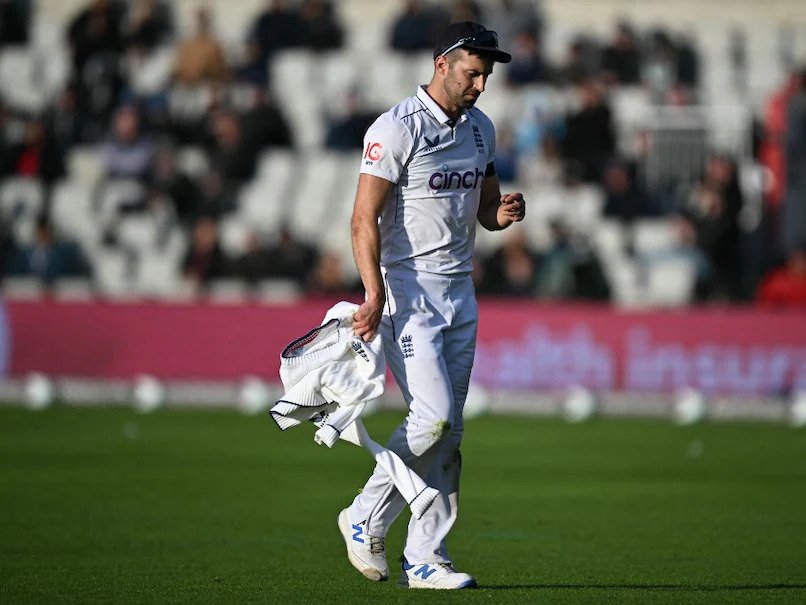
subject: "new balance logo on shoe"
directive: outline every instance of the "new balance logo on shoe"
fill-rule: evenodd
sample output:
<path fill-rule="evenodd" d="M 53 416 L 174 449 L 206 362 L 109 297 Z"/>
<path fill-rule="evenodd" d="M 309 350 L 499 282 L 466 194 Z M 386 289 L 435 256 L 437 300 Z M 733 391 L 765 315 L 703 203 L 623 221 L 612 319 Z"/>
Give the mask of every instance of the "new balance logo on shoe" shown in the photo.
<path fill-rule="evenodd" d="M 353 535 L 352 539 L 355 541 L 364 544 L 364 539 L 360 537 L 363 532 L 363 528 L 357 524 L 353 524 L 352 527 L 355 533 Z"/>
<path fill-rule="evenodd" d="M 458 589 L 473 588 L 477 586 L 475 578 L 465 573 L 457 572 L 450 563 L 432 563 L 411 565 L 403 558 L 403 569 L 398 584 L 403 587 L 425 589 Z"/>
<path fill-rule="evenodd" d="M 340 511 L 338 519 L 338 526 L 345 543 L 349 562 L 364 576 L 373 581 L 383 581 L 388 579 L 389 572 L 385 554 L 384 537 L 371 535 L 366 532 L 366 520 L 353 524 L 349 519 L 347 509 Z"/>
<path fill-rule="evenodd" d="M 436 572 L 436 568 L 431 568 L 427 563 L 415 571 L 413 575 L 418 575 L 427 580 L 429 576 Z"/>

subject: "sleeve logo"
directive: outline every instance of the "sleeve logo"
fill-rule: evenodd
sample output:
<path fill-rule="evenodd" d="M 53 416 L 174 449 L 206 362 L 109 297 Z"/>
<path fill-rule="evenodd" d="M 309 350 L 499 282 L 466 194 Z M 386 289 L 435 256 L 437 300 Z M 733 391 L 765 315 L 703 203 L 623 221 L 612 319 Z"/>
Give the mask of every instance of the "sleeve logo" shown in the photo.
<path fill-rule="evenodd" d="M 364 159 L 369 161 L 367 163 L 374 162 L 382 158 L 382 144 L 375 142 L 369 142 L 366 147 L 364 155 Z"/>

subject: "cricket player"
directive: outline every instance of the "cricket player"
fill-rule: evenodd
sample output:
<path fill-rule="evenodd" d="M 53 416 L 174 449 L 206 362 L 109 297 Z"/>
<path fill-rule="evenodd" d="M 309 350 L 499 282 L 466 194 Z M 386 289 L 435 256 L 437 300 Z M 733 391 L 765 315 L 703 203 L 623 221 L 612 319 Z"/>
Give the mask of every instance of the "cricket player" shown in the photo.
<path fill-rule="evenodd" d="M 392 435 L 387 446 L 441 493 L 422 518 L 410 520 L 399 584 L 414 588 L 452 589 L 476 587 L 473 576 L 455 570 L 446 548 L 446 538 L 457 517 L 463 411 L 474 357 L 477 326 L 477 305 L 471 277 L 476 221 L 489 230 L 501 230 L 525 217 L 525 202 L 521 193 L 501 194 L 495 170 L 495 130 L 489 118 L 474 106 L 497 62 L 508 63 L 512 56 L 498 48 L 497 34 L 475 22 L 452 23 L 441 36 L 434 53 L 434 75 L 429 83 L 379 117 L 367 132 L 352 220 L 353 254 L 365 288 L 366 300 L 354 316 L 354 333 L 368 342 L 380 333 L 387 361 L 409 408 L 408 416 Z M 387 530 L 406 504 L 383 469 L 377 465 L 362 491 L 337 518 L 350 561 L 367 578 L 378 582 L 390 577 L 383 544 Z"/>

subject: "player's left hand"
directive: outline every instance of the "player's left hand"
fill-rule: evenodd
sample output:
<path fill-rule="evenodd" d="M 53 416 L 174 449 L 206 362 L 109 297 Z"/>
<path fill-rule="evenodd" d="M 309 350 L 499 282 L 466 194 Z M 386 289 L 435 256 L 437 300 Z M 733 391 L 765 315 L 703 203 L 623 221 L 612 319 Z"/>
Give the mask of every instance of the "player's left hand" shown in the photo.
<path fill-rule="evenodd" d="M 498 212 L 499 224 L 504 225 L 514 222 L 519 222 L 523 220 L 525 216 L 526 202 L 521 193 L 517 192 L 502 195 L 500 199 L 500 203 Z"/>

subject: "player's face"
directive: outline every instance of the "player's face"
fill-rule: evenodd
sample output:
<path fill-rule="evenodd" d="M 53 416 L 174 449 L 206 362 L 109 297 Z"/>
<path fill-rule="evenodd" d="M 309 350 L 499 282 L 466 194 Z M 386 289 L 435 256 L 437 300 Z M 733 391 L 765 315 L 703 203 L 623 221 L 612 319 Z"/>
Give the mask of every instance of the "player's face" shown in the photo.
<path fill-rule="evenodd" d="M 444 80 L 445 91 L 450 102 L 457 109 L 466 109 L 472 107 L 485 88 L 487 78 L 492 72 L 493 60 L 472 55 L 463 50 L 462 55 L 448 70 Z"/>

